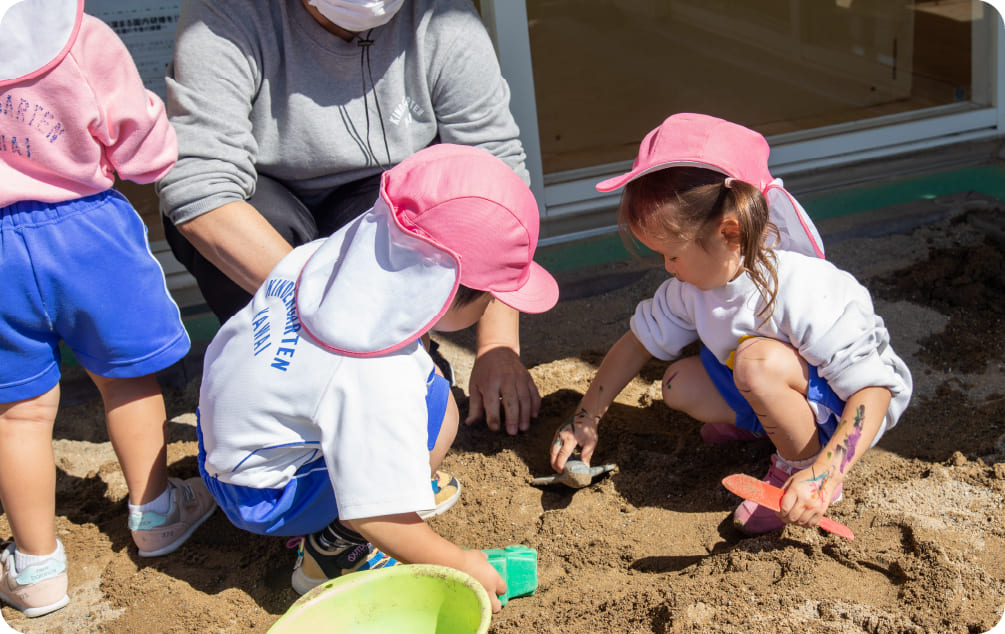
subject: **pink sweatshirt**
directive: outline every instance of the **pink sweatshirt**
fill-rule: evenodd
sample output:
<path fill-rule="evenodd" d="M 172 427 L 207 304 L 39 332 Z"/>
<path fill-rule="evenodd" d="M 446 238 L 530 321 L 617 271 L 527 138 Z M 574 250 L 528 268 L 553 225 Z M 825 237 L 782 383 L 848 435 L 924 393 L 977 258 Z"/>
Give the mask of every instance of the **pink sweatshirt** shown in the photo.
<path fill-rule="evenodd" d="M 145 88 L 133 61 L 119 37 L 103 22 L 83 13 L 83 0 L 62 0 L 65 11 L 30 11 L 40 3 L 14 0 L 13 4 L 0 2 L 0 13 L 7 4 L 6 14 L 0 14 L 0 208 L 24 199 L 55 203 L 91 195 L 112 188 L 116 177 L 140 183 L 150 183 L 163 177 L 177 160 L 177 141 L 159 98 Z"/>

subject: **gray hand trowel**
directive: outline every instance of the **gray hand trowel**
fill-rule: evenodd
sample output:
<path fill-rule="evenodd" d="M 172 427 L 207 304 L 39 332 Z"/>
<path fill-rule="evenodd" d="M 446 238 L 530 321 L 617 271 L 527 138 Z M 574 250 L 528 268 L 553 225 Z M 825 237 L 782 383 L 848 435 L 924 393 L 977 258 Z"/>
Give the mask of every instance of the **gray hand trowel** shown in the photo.
<path fill-rule="evenodd" d="M 589 485 L 596 476 L 612 471 L 616 468 L 616 464 L 609 464 L 591 467 L 579 460 L 568 460 L 561 474 L 534 478 L 530 484 L 536 485 L 547 485 L 555 483 L 560 483 L 572 488 L 582 488 Z"/>

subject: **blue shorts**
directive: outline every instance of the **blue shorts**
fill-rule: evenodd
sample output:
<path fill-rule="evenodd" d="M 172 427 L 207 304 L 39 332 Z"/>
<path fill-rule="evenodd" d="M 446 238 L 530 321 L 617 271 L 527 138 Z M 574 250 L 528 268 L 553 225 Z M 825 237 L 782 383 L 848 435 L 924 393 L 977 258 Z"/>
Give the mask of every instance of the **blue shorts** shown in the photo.
<path fill-rule="evenodd" d="M 201 427 L 197 427 L 198 435 L 198 463 L 200 474 L 221 509 L 235 526 L 256 534 L 275 536 L 301 536 L 321 531 L 338 517 L 335 494 L 323 455 L 318 452 L 318 457 L 302 466 L 284 487 L 279 489 L 262 489 L 222 482 L 205 471 L 205 452 L 202 438 Z M 427 383 L 427 449 L 431 451 L 434 447 L 442 424 L 450 392 L 449 382 L 434 371 Z"/>
<path fill-rule="evenodd" d="M 0 209 L 0 342 L 0 402 L 11 402 L 41 395 L 59 383 L 61 357 L 58 346 L 63 339 L 83 367 L 94 374 L 115 379 L 145 376 L 170 366 L 187 354 L 190 344 L 177 307 L 167 291 L 163 270 L 150 251 L 145 225 L 127 200 L 114 189 L 91 196 L 60 203 L 19 202 Z"/>
<path fill-rule="evenodd" d="M 736 414 L 735 426 L 754 433 L 765 435 L 765 431 L 751 406 L 735 386 L 733 372 L 728 366 L 721 364 L 712 352 L 702 344 L 700 352 L 700 357 L 706 371 L 720 394 Z M 809 365 L 809 383 L 807 399 L 815 413 L 823 412 L 826 416 L 823 422 L 817 421 L 818 433 L 821 446 L 825 446 L 835 432 L 845 403 L 834 392 L 826 381 L 819 377 L 816 367 Z"/>

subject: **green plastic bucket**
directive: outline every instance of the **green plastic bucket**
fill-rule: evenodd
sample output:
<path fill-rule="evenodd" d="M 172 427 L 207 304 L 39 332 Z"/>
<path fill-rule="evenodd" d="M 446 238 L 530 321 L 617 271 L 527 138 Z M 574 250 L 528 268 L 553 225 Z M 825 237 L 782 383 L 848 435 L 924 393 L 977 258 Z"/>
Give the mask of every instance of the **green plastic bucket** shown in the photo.
<path fill-rule="evenodd" d="M 410 564 L 353 573 L 329 581 L 311 590 L 294 603 L 280 619 L 268 630 L 268 634 L 313 634 L 323 632 L 337 632 L 341 634 L 486 634 L 491 620 L 491 604 L 486 590 L 470 575 L 449 567 L 421 564 Z"/>

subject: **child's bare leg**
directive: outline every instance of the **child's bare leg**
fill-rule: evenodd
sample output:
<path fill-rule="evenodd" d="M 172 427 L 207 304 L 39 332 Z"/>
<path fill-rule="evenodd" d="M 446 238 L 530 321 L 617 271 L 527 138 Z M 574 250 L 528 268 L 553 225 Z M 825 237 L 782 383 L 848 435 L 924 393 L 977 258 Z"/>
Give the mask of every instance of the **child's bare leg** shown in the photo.
<path fill-rule="evenodd" d="M 129 502 L 134 505 L 144 504 L 153 500 L 167 489 L 166 439 L 165 434 L 166 411 L 160 387 L 154 375 L 132 378 L 108 378 L 89 373 L 100 391 L 104 403 L 108 433 L 123 472 L 129 492 Z"/>
<path fill-rule="evenodd" d="M 737 387 L 751 405 L 780 456 L 791 461 L 805 460 L 816 455 L 821 449 L 814 415 L 806 399 L 808 387 L 808 366 L 793 347 L 778 341 L 762 338 L 745 340 L 736 350 L 734 368 L 734 380 Z"/>
<path fill-rule="evenodd" d="M 165 426 L 166 414 L 162 393 L 154 375 L 132 378 L 112 379 L 91 374 L 102 395 L 105 407 L 107 429 L 129 490 L 129 526 L 140 557 L 158 557 L 172 553 L 189 539 L 192 534 L 215 510 L 216 504 L 201 478 L 197 476 L 185 480 L 173 479 L 169 482 L 167 475 Z"/>
<path fill-rule="evenodd" d="M 59 402 L 59 385 L 41 395 L 30 399 L 0 405 L 0 501 L 8 518 L 18 551 L 28 555 L 48 555 L 57 549 L 55 526 L 55 463 L 52 445 L 52 433 Z"/>
<path fill-rule="evenodd" d="M 716 389 L 698 356 L 694 356 L 681 359 L 671 364 L 665 372 L 662 382 L 662 393 L 665 404 L 672 409 L 680 411 L 703 423 L 724 424 L 734 424 L 736 415 Z"/>
<path fill-rule="evenodd" d="M 456 435 L 459 419 L 458 407 L 451 392 L 448 399 L 444 416 L 434 448 L 430 452 L 430 461 L 431 471 L 434 472 L 438 469 L 443 459 L 453 443 Z"/>

